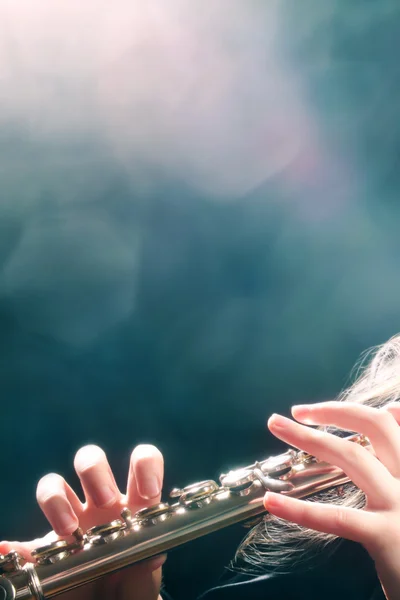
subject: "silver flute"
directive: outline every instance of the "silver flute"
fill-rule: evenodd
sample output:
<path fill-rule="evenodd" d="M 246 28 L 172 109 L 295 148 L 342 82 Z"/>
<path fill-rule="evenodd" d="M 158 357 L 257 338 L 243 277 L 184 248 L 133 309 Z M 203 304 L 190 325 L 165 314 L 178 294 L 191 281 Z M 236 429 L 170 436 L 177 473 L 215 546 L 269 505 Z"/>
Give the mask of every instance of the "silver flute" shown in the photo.
<path fill-rule="evenodd" d="M 140 510 L 133 514 L 128 508 L 123 509 L 120 519 L 94 527 L 84 533 L 79 529 L 74 533 L 73 541 L 60 540 L 34 550 L 30 561 L 26 562 L 15 550 L 0 556 L 0 600 L 44 600 L 81 586 L 141 561 L 166 552 L 189 541 L 236 523 L 261 518 L 264 512 L 263 497 L 267 490 L 298 498 L 303 498 L 349 482 L 349 478 L 337 467 L 321 461 L 307 453 L 290 449 L 284 453 L 221 475 L 218 484 L 212 480 L 198 482 L 181 489 L 173 489 L 170 494 L 173 503 L 162 503 Z M 366 446 L 370 446 L 368 439 L 361 435 L 355 434 L 345 439 Z"/>

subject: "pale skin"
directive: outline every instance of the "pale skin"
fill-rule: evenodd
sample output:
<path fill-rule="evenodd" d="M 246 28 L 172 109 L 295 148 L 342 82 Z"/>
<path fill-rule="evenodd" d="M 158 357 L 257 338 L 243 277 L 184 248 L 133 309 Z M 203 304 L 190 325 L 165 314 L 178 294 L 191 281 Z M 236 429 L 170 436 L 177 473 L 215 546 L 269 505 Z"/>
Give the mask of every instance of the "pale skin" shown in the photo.
<path fill-rule="evenodd" d="M 64 538 L 80 527 L 84 530 L 93 526 L 109 522 L 120 517 L 121 509 L 127 506 L 134 512 L 140 509 L 160 502 L 164 470 L 162 453 L 152 445 L 141 445 L 135 448 L 131 455 L 125 494 L 121 492 L 118 487 L 104 451 L 97 446 L 91 445 L 80 448 L 75 457 L 74 466 L 81 483 L 86 502 L 81 502 L 77 495 L 63 478 L 56 474 L 45 475 L 39 482 L 37 488 L 37 501 L 53 529 L 45 538 L 25 543 L 13 542 L 4 542 L 0 544 L 0 552 L 5 553 L 14 548 L 29 559 L 31 549 L 53 541 L 59 537 Z M 159 594 L 161 579 L 161 566 L 165 559 L 165 555 L 125 570 L 78 589 L 59 596 L 60 600 L 156 600 Z"/>
<path fill-rule="evenodd" d="M 378 409 L 352 403 L 327 402 L 317 404 L 292 407 L 293 420 L 274 414 L 268 421 L 269 430 L 286 444 L 303 450 L 342 469 L 358 487 L 366 493 L 367 501 L 365 509 L 360 510 L 299 500 L 268 492 L 265 497 L 265 507 L 271 513 L 309 528 L 330 533 L 361 543 L 373 558 L 383 588 L 388 600 L 400 600 L 400 406 L 394 404 Z M 13 548 L 28 556 L 31 549 L 47 541 L 70 534 L 79 526 L 84 529 L 117 518 L 124 505 L 136 510 L 159 502 L 163 475 L 163 461 L 161 453 L 153 446 L 141 445 L 134 450 L 131 457 L 126 494 L 120 493 L 104 452 L 96 446 L 87 446 L 78 451 L 75 460 L 75 468 L 81 481 L 86 500 L 84 504 L 61 476 L 52 474 L 40 479 L 37 490 L 37 500 L 54 530 L 44 539 L 25 543 L 15 542 L 0 543 L 0 552 L 4 553 Z M 64 600 L 158 600 L 163 556 L 141 564 L 85 587 L 59 596 Z M 334 425 L 346 430 L 366 434 L 372 445 L 374 453 L 358 445 L 306 425 Z"/>
<path fill-rule="evenodd" d="M 342 469 L 357 486 L 365 492 L 367 500 L 365 509 L 359 510 L 318 503 L 310 503 L 276 494 L 266 493 L 265 506 L 271 513 L 309 528 L 333 534 L 361 543 L 366 549 L 375 562 L 377 572 L 387 599 L 400 600 L 400 406 L 396 404 L 389 405 L 382 409 L 377 409 L 358 404 L 333 402 L 293 407 L 292 413 L 297 422 L 274 414 L 267 425 L 273 434 L 286 443 L 303 450 Z M 328 433 L 301 425 L 300 422 L 312 425 L 334 425 L 347 430 L 364 434 L 369 438 L 376 456 L 365 448 Z"/>

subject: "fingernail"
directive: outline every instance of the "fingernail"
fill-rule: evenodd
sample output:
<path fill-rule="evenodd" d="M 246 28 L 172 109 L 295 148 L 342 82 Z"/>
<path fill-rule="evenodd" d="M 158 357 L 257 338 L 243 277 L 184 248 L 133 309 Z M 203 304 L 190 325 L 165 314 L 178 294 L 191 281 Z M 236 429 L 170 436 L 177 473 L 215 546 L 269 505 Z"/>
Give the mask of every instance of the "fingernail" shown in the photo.
<path fill-rule="evenodd" d="M 282 416 L 275 413 L 270 417 L 270 418 L 268 422 L 268 426 L 271 426 L 276 429 L 283 429 L 287 427 L 288 423 L 291 423 L 290 419 L 288 419 Z"/>
<path fill-rule="evenodd" d="M 291 410 L 294 417 L 298 420 L 306 424 L 314 424 L 314 422 L 312 418 L 312 414 L 311 409 L 309 405 L 294 405 Z"/>
<path fill-rule="evenodd" d="M 61 507 L 54 512 L 53 518 L 50 518 L 50 520 L 56 533 L 59 535 L 69 535 L 73 533 L 77 528 L 79 524 L 77 519 L 70 509 L 69 510 L 63 507 Z"/>
<path fill-rule="evenodd" d="M 264 505 L 267 510 L 280 507 L 284 504 L 284 498 L 279 494 L 269 492 L 265 494 L 264 499 Z"/>
<path fill-rule="evenodd" d="M 51 503 L 49 503 L 46 515 L 54 530 L 57 534 L 63 536 L 72 534 L 76 530 L 79 525 L 78 520 L 71 507 L 66 497 L 61 496 L 53 498 Z"/>
<path fill-rule="evenodd" d="M 309 413 L 310 411 L 310 406 L 308 405 L 303 404 L 301 405 L 294 405 L 292 406 L 292 410 L 299 411 L 306 413 Z"/>
<path fill-rule="evenodd" d="M 95 486 L 92 492 L 92 496 L 95 503 L 97 507 L 102 508 L 107 508 L 112 506 L 116 502 L 117 498 L 116 492 L 111 486 L 107 484 Z"/>
<path fill-rule="evenodd" d="M 161 487 L 158 478 L 156 474 L 145 474 L 138 482 L 139 492 L 142 497 L 146 499 L 151 499 L 157 497 L 161 491 Z"/>

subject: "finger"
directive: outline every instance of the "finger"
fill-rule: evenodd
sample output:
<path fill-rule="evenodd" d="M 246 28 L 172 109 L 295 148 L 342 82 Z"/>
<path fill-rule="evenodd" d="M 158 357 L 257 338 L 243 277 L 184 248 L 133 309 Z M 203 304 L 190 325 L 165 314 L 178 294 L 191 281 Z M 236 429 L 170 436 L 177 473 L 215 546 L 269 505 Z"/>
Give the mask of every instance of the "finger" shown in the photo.
<path fill-rule="evenodd" d="M 156 504 L 160 501 L 164 472 L 164 466 L 163 457 L 161 453 L 155 446 L 142 444 L 136 447 L 131 454 L 127 488 L 127 498 L 128 506 L 145 506 L 149 504 L 150 499 L 152 504 Z"/>
<path fill-rule="evenodd" d="M 96 592 L 103 598 L 115 597 L 115 591 L 117 588 L 117 595 L 119 600 L 132 600 L 132 590 L 136 590 L 134 596 L 135 600 L 157 600 L 161 583 L 161 567 L 164 563 L 166 559 L 166 555 L 162 555 L 152 559 L 144 561 L 129 568 L 123 571 L 117 572 L 98 582 Z"/>
<path fill-rule="evenodd" d="M 79 517 L 83 511 L 83 505 L 72 489 L 60 475 L 54 474 L 49 474 L 40 479 L 37 486 L 36 496 L 39 505 L 55 532 L 61 536 L 71 535 L 79 526 Z"/>
<path fill-rule="evenodd" d="M 106 456 L 103 450 L 97 446 L 93 445 L 89 445 L 82 448 L 77 452 L 74 462 L 75 469 L 80 479 L 88 506 L 94 506 L 98 508 L 110 508 L 121 499 L 121 494 L 117 486 L 112 472 Z"/>
<path fill-rule="evenodd" d="M 0 543 L 0 554 L 5 555 L 12 551 L 15 551 L 23 557 L 27 561 L 33 562 L 33 557 L 32 559 L 31 553 L 36 547 L 40 547 L 34 545 L 33 542 L 18 542 L 16 541 L 14 542 L 5 541 Z"/>
<path fill-rule="evenodd" d="M 11 541 L 0 541 L 0 554 L 4 555 L 12 551 L 18 552 L 26 561 L 34 562 L 34 561 L 30 553 L 37 548 L 44 546 L 53 542 L 57 540 L 58 538 L 54 531 L 52 531 L 44 537 L 33 540 L 27 542 Z"/>
<path fill-rule="evenodd" d="M 393 417 L 399 426 L 400 424 L 400 402 L 395 402 L 397 403 L 391 403 L 384 406 L 383 409 L 384 410 L 388 411 Z"/>
<path fill-rule="evenodd" d="M 368 437 L 378 458 L 396 478 L 400 475 L 400 429 L 394 417 L 389 411 L 375 408 L 356 403 L 332 401 L 310 405 L 301 405 L 292 407 L 292 413 L 295 419 L 307 424 L 326 425 L 333 425 L 351 431 L 362 433 Z"/>
<path fill-rule="evenodd" d="M 334 465 L 343 470 L 353 483 L 367 494 L 369 503 L 374 505 L 374 507 L 383 509 L 392 507 L 397 500 L 398 491 L 394 487 L 394 482 L 396 482 L 386 468 L 380 461 L 364 448 L 357 444 L 323 431 L 310 428 L 295 422 L 280 415 L 272 415 L 267 424 L 274 435 L 287 443 L 305 451 L 319 459 Z M 383 488 L 386 494 L 382 494 Z"/>
<path fill-rule="evenodd" d="M 264 505 L 267 510 L 278 517 L 291 521 L 307 528 L 331 534 L 367 545 L 377 534 L 379 517 L 375 514 L 356 509 L 295 499 L 279 494 L 268 492 L 264 499 Z"/>

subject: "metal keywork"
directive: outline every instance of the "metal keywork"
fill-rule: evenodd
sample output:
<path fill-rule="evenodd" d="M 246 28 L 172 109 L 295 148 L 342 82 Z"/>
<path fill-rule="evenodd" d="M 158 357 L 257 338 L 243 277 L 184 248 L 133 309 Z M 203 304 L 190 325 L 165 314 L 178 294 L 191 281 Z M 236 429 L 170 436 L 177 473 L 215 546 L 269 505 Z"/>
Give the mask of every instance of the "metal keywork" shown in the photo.
<path fill-rule="evenodd" d="M 74 552 L 82 548 L 84 544 L 85 540 L 82 529 L 79 528 L 72 534 L 76 540 L 73 542 L 68 542 L 65 540 L 56 541 L 44 546 L 36 548 L 35 550 L 31 552 L 31 556 L 35 559 L 36 564 L 44 565 L 49 564 L 53 564 L 68 557 Z"/>
<path fill-rule="evenodd" d="M 217 483 L 213 480 L 207 480 L 189 485 L 182 489 L 175 488 L 170 493 L 171 498 L 178 498 L 179 504 L 186 508 L 200 508 L 211 501 L 214 494 L 220 489 Z"/>
<path fill-rule="evenodd" d="M 352 441 L 353 443 L 357 443 L 363 447 L 371 447 L 371 443 L 368 437 L 363 434 L 358 434 Z"/>
<path fill-rule="evenodd" d="M 251 470 L 249 469 L 243 469 L 239 471 L 233 471 L 221 477 L 221 482 L 224 487 L 229 489 L 230 492 L 241 495 L 248 495 L 253 488 L 256 482 L 260 483 L 266 491 L 281 492 L 287 492 L 294 488 L 291 483 L 278 478 L 270 477 L 263 472 L 261 468 L 261 464 L 256 463 Z"/>
<path fill-rule="evenodd" d="M 36 563 L 42 565 L 49 564 L 53 564 L 58 561 L 66 558 L 71 555 L 72 551 L 71 545 L 66 542 L 61 540 L 52 543 L 48 545 L 40 547 L 31 552 L 31 556 L 35 559 Z"/>
<path fill-rule="evenodd" d="M 292 490 L 294 486 L 289 481 L 285 481 L 279 478 L 275 478 L 271 477 L 265 475 L 262 470 L 260 465 L 257 462 L 253 471 L 254 478 L 259 481 L 266 491 L 278 492 L 288 492 Z"/>
<path fill-rule="evenodd" d="M 123 535 L 125 524 L 121 520 L 118 519 L 102 525 L 90 528 L 86 533 L 87 539 L 90 544 L 96 545 L 109 543 Z"/>
<path fill-rule="evenodd" d="M 278 477 L 286 475 L 290 470 L 295 462 L 298 452 L 292 449 L 286 450 L 286 452 L 275 457 L 271 456 L 263 461 L 255 463 L 248 468 L 252 469 L 256 468 L 260 468 L 264 474 L 270 476 L 274 477 Z"/>
<path fill-rule="evenodd" d="M 305 465 L 313 463 L 318 463 L 319 459 L 311 454 L 301 450 L 297 451 L 293 451 L 293 459 L 292 466 Z M 357 444 L 363 447 L 371 447 L 371 443 L 368 437 L 363 434 L 355 434 L 347 438 L 348 442 Z M 290 472 L 287 474 L 290 475 Z"/>
<path fill-rule="evenodd" d="M 0 596 L 1 600 L 15 600 L 16 596 L 16 591 L 11 581 L 3 577 L 0 577 Z"/>
<path fill-rule="evenodd" d="M 241 495 L 248 495 L 254 487 L 255 482 L 259 482 L 263 486 L 265 490 L 277 492 L 287 492 L 291 490 L 293 486 L 285 480 L 295 464 L 297 454 L 293 449 L 286 452 L 276 457 L 271 457 L 261 462 L 257 462 L 244 468 L 240 469 L 221 475 L 220 480 L 222 486 L 233 493 Z"/>
<path fill-rule="evenodd" d="M 145 526 L 153 524 L 164 521 L 171 516 L 172 512 L 172 507 L 167 503 L 161 503 L 142 509 L 138 511 L 134 514 L 134 520 L 137 524 L 141 526 Z"/>
<path fill-rule="evenodd" d="M 221 486 L 212 480 L 201 481 L 181 489 L 175 489 L 170 495 L 178 500 L 170 504 L 160 503 L 133 513 L 127 508 L 123 509 L 120 519 L 89 529 L 85 535 L 80 529 L 74 533 L 75 541 L 69 545 L 69 537 L 34 551 L 35 563 L 25 562 L 15 551 L 0 557 L 0 600 L 48 600 L 132 565 L 169 551 L 195 539 L 236 523 L 252 523 L 267 518 L 264 503 L 265 490 L 275 491 L 301 499 L 351 482 L 341 469 L 306 453 L 290 449 L 285 453 L 230 472 L 220 476 Z M 344 439 L 369 447 L 368 451 L 374 451 L 367 439 L 358 434 Z M 338 494 L 343 493 L 339 487 Z"/>
<path fill-rule="evenodd" d="M 13 550 L 8 553 L 9 554 L 4 555 L 0 554 L 0 575 L 14 573 L 22 569 L 21 560 L 24 564 L 27 561 L 17 552 Z"/>
<path fill-rule="evenodd" d="M 254 478 L 253 471 L 248 468 L 243 468 L 233 471 L 231 471 L 226 474 L 222 474 L 220 477 L 220 481 L 222 486 L 227 489 L 231 492 L 242 496 L 249 494 L 254 483 Z"/>
<path fill-rule="evenodd" d="M 293 467 L 303 464 L 309 464 L 312 462 L 316 462 L 317 460 L 314 456 L 304 451 L 298 451 L 295 456 L 293 462 Z"/>
<path fill-rule="evenodd" d="M 130 530 L 131 529 L 133 528 L 135 524 L 137 524 L 132 514 L 131 510 L 127 507 L 125 507 L 121 512 L 121 517 L 125 524 L 126 528 Z"/>

